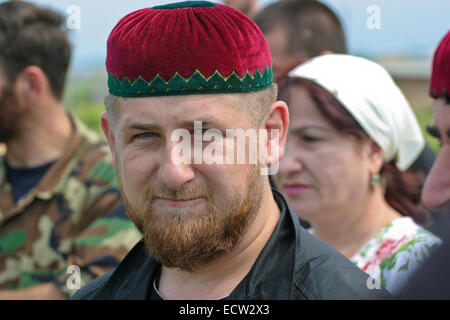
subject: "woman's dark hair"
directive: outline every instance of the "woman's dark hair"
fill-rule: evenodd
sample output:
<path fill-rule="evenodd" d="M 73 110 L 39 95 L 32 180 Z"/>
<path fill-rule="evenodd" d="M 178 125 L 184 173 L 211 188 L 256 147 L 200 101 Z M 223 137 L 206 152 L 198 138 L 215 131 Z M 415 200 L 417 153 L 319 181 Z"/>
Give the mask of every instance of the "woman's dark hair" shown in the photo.
<path fill-rule="evenodd" d="M 429 222 L 429 213 L 423 207 L 421 203 L 421 190 L 424 179 L 423 173 L 416 173 L 401 171 L 397 168 L 394 161 L 384 163 L 379 173 L 385 182 L 385 198 L 389 205 L 403 215 L 412 217 L 415 221 L 423 226 L 427 226 Z M 323 88 L 310 80 L 301 78 L 286 78 L 283 82 L 279 84 L 279 99 L 284 101 L 289 105 L 291 97 L 290 92 L 292 86 L 301 86 L 306 90 L 322 115 L 335 129 L 341 132 L 349 134 L 361 141 L 371 139 L 349 112 L 345 108 L 333 95 Z"/>

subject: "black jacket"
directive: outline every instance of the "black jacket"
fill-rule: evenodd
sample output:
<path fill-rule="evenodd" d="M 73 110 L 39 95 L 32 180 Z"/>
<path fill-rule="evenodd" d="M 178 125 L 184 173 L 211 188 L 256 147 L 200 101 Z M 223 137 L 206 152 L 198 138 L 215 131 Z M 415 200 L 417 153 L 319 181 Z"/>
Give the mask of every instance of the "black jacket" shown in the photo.
<path fill-rule="evenodd" d="M 384 289 L 369 289 L 367 284 L 370 280 L 368 275 L 357 267 L 349 260 L 325 243 L 312 235 L 300 226 L 298 218 L 288 206 L 282 195 L 274 190 L 274 197 L 281 210 L 281 217 L 273 233 L 248 274 L 233 291 L 228 298 L 233 300 L 278 299 L 286 300 L 297 299 L 384 299 L 391 297 Z M 72 299 L 147 299 L 156 271 L 160 268 L 160 264 L 146 253 L 144 242 L 140 241 L 129 253 L 115 270 L 92 281 L 77 292 Z"/>
<path fill-rule="evenodd" d="M 409 280 L 407 284 L 399 295 L 394 298 L 398 299 L 417 300 L 417 299 L 436 300 L 450 300 L 450 276 L 448 272 L 450 268 L 450 241 L 447 240 L 444 244 L 437 249 L 431 256 L 413 275 Z"/>

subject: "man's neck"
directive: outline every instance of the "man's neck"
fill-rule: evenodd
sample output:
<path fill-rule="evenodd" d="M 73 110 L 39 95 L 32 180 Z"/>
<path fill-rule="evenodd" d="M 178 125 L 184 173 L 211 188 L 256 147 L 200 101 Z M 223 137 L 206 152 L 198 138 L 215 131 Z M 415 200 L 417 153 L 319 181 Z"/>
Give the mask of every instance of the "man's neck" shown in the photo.
<path fill-rule="evenodd" d="M 240 242 L 236 246 L 231 253 L 223 256 L 209 264 L 200 272 L 190 272 L 178 269 L 162 267 L 158 290 L 165 299 L 200 299 L 213 300 L 220 299 L 229 295 L 249 272 L 257 258 L 269 239 L 279 220 L 280 216 L 280 211 L 273 197 L 272 193 L 268 184 L 266 185 L 260 209 L 252 223 Z"/>
<path fill-rule="evenodd" d="M 7 151 L 6 158 L 10 166 L 15 167 L 35 167 L 49 162 L 58 158 L 62 155 L 64 148 L 72 133 L 72 123 L 60 103 L 51 107 L 52 112 L 44 112 L 40 115 L 26 119 L 21 123 L 20 133 L 6 143 L 7 147 Z"/>
<path fill-rule="evenodd" d="M 394 219 L 402 216 L 386 203 L 386 202 L 380 190 L 378 193 L 370 197 L 367 201 L 363 201 L 360 205 L 353 204 L 353 208 L 332 212 L 323 215 L 323 221 L 316 221 L 312 222 L 312 226 L 315 236 L 326 242 L 338 251 L 350 259 L 373 237 L 377 234 Z"/>

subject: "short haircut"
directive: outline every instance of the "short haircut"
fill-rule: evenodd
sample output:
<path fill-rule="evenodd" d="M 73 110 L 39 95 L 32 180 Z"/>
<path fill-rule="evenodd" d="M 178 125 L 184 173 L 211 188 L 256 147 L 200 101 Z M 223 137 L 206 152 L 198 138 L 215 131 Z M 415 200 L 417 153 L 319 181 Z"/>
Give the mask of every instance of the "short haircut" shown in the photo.
<path fill-rule="evenodd" d="M 224 94 L 224 96 L 230 103 L 233 108 L 239 112 L 246 113 L 253 125 L 259 127 L 265 118 L 268 114 L 270 107 L 277 99 L 278 92 L 278 88 L 277 84 L 273 84 L 267 88 L 260 91 L 255 91 L 247 93 Z"/>
<path fill-rule="evenodd" d="M 260 91 L 256 91 L 245 93 L 232 93 L 216 94 L 223 96 L 228 103 L 236 110 L 247 114 L 251 122 L 254 126 L 259 127 L 266 117 L 269 111 L 270 107 L 276 100 L 278 92 L 277 85 L 273 83 L 271 86 Z M 120 97 L 108 94 L 105 98 L 105 103 L 108 120 L 112 128 L 116 128 L 117 121 L 120 114 L 118 108 L 121 103 L 127 98 Z"/>
<path fill-rule="evenodd" d="M 283 28 L 287 33 L 287 50 L 289 54 L 306 55 L 310 58 L 320 55 L 324 51 L 331 51 L 335 53 L 347 53 L 347 49 L 345 35 L 340 21 L 336 14 L 329 8 L 319 1 L 307 0 L 283 0 L 271 4 L 263 9 L 254 19 L 255 23 L 257 24 L 264 34 L 269 32 L 278 27 Z"/>
<path fill-rule="evenodd" d="M 65 80 L 70 61 L 71 53 L 71 45 L 66 33 L 65 24 L 65 16 L 50 9 L 39 7 L 33 4 L 22 1 L 9 1 L 4 3 L 0 4 L 0 65 L 4 70 L 5 75 L 10 82 L 14 81 L 19 73 L 28 66 L 33 65 L 40 67 L 46 75 L 49 81 L 52 93 L 57 99 L 61 100 L 63 95 Z"/>

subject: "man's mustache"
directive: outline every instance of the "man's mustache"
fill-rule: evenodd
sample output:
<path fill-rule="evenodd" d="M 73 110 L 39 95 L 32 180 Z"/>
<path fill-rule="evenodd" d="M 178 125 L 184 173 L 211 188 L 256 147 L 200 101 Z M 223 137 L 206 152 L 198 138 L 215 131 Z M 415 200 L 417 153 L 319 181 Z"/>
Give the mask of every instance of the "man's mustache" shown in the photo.
<path fill-rule="evenodd" d="M 147 199 L 151 201 L 158 199 L 181 200 L 189 200 L 197 198 L 203 198 L 210 199 L 210 192 L 204 187 L 196 186 L 192 186 L 184 189 L 176 190 L 172 189 L 162 186 L 156 187 L 151 187 L 147 190 L 146 195 Z"/>

